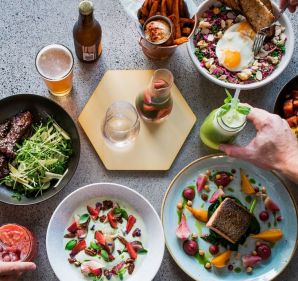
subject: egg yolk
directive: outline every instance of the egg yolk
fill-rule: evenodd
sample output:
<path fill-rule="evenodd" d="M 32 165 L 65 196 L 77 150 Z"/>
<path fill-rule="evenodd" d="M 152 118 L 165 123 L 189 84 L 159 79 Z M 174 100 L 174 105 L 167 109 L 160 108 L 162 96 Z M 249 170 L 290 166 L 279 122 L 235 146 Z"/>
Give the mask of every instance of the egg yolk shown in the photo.
<path fill-rule="evenodd" d="M 228 68 L 232 69 L 236 67 L 240 64 L 241 58 L 240 52 L 233 50 L 225 50 L 224 53 L 224 62 L 223 64 Z"/>
<path fill-rule="evenodd" d="M 240 23 L 237 29 L 237 32 L 239 32 L 253 39 L 255 37 L 255 33 L 252 28 L 248 22 L 245 21 Z"/>

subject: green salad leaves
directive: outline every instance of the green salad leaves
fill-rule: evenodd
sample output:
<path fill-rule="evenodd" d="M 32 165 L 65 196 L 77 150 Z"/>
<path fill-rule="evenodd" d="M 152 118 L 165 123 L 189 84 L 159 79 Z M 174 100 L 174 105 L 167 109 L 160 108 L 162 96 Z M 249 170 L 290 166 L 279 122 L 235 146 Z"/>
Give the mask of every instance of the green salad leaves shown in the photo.
<path fill-rule="evenodd" d="M 1 182 L 10 187 L 14 190 L 14 197 L 20 199 L 20 195 L 24 194 L 27 196 L 36 196 L 52 186 L 56 187 L 67 173 L 68 162 L 69 158 L 72 153 L 71 141 L 69 136 L 53 119 L 49 119 L 46 124 L 32 125 L 32 136 L 24 140 L 22 144 L 17 145 L 16 157 L 9 165 L 10 174 L 4 178 Z"/>

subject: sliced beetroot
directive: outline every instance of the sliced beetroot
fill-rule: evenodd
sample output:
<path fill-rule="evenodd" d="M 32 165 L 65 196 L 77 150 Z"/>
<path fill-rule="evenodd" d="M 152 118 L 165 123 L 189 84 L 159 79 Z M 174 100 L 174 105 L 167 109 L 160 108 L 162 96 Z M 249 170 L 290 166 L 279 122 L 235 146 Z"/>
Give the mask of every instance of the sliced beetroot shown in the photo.
<path fill-rule="evenodd" d="M 259 217 L 261 221 L 267 221 L 269 218 L 269 213 L 266 211 L 262 211 L 261 213 L 260 211 Z"/>
<path fill-rule="evenodd" d="M 213 203 L 217 201 L 219 198 L 219 197 L 223 197 L 225 194 L 223 190 L 221 189 L 217 189 L 212 195 L 209 201 L 209 203 Z"/>
<path fill-rule="evenodd" d="M 176 236 L 181 240 L 185 240 L 189 237 L 191 233 L 186 221 L 186 218 L 184 214 L 182 214 L 181 220 L 179 225 L 178 226 L 176 230 Z"/>
<path fill-rule="evenodd" d="M 242 262 L 244 267 L 252 267 L 252 268 L 258 265 L 262 259 L 260 256 L 246 255 L 242 257 Z"/>
<path fill-rule="evenodd" d="M 196 183 L 197 191 L 200 192 L 202 191 L 207 182 L 207 176 L 204 174 L 200 174 L 197 179 Z"/>
<path fill-rule="evenodd" d="M 266 208 L 272 211 L 272 212 L 276 212 L 280 211 L 280 209 L 276 203 L 268 196 L 267 196 L 264 202 Z"/>
<path fill-rule="evenodd" d="M 232 175 L 226 172 L 222 171 L 221 172 L 217 172 L 214 176 L 214 182 L 215 182 L 217 186 L 222 186 L 223 188 L 230 184 L 231 180 L 232 182 L 231 176 Z"/>

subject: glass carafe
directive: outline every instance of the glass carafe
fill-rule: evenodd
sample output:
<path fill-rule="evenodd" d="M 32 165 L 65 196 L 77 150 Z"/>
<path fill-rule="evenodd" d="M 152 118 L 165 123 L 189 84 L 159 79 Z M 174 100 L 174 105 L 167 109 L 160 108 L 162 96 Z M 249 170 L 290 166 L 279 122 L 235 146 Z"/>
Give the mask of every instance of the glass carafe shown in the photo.
<path fill-rule="evenodd" d="M 166 69 L 157 69 L 154 73 L 150 82 L 147 88 L 137 97 L 136 102 L 136 107 L 140 116 L 146 121 L 155 122 L 159 122 L 167 117 L 171 113 L 173 105 L 173 101 L 171 95 L 171 88 L 173 84 L 174 80 L 172 73 Z"/>

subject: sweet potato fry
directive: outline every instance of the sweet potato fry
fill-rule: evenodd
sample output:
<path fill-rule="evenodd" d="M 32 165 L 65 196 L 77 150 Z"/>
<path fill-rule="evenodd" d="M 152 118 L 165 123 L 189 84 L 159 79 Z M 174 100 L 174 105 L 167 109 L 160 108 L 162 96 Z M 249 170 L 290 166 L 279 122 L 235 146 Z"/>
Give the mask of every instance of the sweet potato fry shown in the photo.
<path fill-rule="evenodd" d="M 167 11 L 166 0 L 162 0 L 161 5 L 161 15 L 163 16 L 167 16 Z"/>
<path fill-rule="evenodd" d="M 195 20 L 194 19 L 184 18 L 180 18 L 180 23 L 184 23 L 193 24 L 195 23 Z"/>
<path fill-rule="evenodd" d="M 166 1 L 167 7 L 167 15 L 171 15 L 172 14 L 172 10 L 173 0 L 168 0 Z"/>
<path fill-rule="evenodd" d="M 152 6 L 150 10 L 149 17 L 151 17 L 157 14 L 158 8 L 158 4 L 159 6 L 158 0 L 154 0 L 156 1 L 153 1 Z"/>
<path fill-rule="evenodd" d="M 146 7 L 147 6 L 143 5 L 140 10 L 141 14 L 145 17 L 148 17 L 149 13 L 149 12 Z"/>
<path fill-rule="evenodd" d="M 192 29 L 188 27 L 184 27 L 183 29 L 182 27 L 182 34 L 188 36 L 191 32 Z"/>
<path fill-rule="evenodd" d="M 174 45 L 180 45 L 184 43 L 188 42 L 188 38 L 186 37 L 181 37 L 177 39 L 176 39 L 173 41 Z"/>
<path fill-rule="evenodd" d="M 174 0 L 173 5 L 173 13 L 175 17 L 175 23 L 174 21 L 175 29 L 175 39 L 177 39 L 181 37 L 181 30 L 179 22 L 180 22 L 179 11 L 179 1 L 181 0 Z"/>
<path fill-rule="evenodd" d="M 143 7 L 148 10 L 149 6 L 148 8 L 150 1 L 151 0 L 145 0 L 142 6 Z"/>
<path fill-rule="evenodd" d="M 180 17 L 184 16 L 184 0 L 179 0 L 179 15 Z"/>

